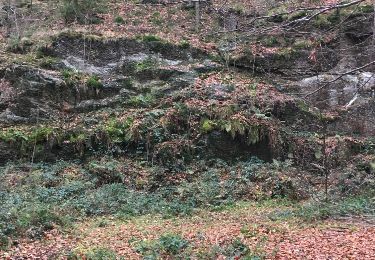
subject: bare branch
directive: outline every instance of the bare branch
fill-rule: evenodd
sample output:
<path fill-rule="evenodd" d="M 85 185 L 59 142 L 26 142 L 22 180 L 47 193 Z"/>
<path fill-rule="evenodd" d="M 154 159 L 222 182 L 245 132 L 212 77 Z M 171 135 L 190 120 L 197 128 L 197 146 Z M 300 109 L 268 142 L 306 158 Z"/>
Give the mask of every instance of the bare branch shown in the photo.
<path fill-rule="evenodd" d="M 323 85 L 317 89 L 305 95 L 305 99 L 306 98 L 316 93 L 325 88 L 331 84 L 344 77 L 345 76 L 361 70 L 374 64 L 375 64 L 375 60 L 371 62 L 364 65 L 360 67 L 358 67 L 354 69 L 341 74 L 339 76 L 332 80 L 327 82 Z"/>

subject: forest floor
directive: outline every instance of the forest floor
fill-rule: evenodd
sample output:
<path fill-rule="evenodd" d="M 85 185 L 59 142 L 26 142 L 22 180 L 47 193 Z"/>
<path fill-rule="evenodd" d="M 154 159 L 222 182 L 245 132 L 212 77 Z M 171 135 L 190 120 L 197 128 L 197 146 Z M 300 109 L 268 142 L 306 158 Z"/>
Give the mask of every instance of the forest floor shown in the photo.
<path fill-rule="evenodd" d="M 285 216 L 280 219 L 271 217 L 276 214 L 281 215 L 288 212 L 293 206 L 270 200 L 262 203 L 246 202 L 240 202 L 235 205 L 216 212 L 202 210 L 193 216 L 168 219 L 153 215 L 121 220 L 111 217 L 104 217 L 89 219 L 75 225 L 73 229 L 61 230 L 55 229 L 47 233 L 44 239 L 35 241 L 20 241 L 19 245 L 8 252 L 0 255 L 6 259 L 65 259 L 70 256 L 81 257 L 87 256 L 90 251 L 101 250 L 106 250 L 126 259 L 142 259 L 143 257 L 164 256 L 163 259 L 185 259 L 186 255 L 194 259 L 373 259 L 375 252 L 375 229 L 374 220 L 363 218 L 345 218 L 306 222 L 298 218 Z M 178 239 L 182 239 L 187 242 L 186 246 L 179 248 L 179 255 L 168 255 L 168 246 L 156 248 L 155 246 L 162 236 L 167 236 L 172 234 L 178 234 L 176 240 L 171 242 L 178 245 Z"/>

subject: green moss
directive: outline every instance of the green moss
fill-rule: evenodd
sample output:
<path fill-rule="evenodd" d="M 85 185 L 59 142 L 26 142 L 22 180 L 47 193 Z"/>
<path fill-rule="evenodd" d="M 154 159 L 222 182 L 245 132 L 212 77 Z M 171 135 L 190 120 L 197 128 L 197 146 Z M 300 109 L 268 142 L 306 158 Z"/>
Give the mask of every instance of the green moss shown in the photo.
<path fill-rule="evenodd" d="M 245 14 L 245 7 L 244 5 L 240 3 L 236 3 L 236 5 L 235 3 L 233 7 L 232 7 L 235 12 L 240 15 Z"/>

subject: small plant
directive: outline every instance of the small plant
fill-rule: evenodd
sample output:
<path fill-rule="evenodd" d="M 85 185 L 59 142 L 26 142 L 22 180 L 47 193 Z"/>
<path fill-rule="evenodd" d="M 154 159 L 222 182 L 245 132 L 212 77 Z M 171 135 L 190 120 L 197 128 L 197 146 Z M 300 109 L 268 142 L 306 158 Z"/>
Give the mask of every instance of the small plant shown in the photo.
<path fill-rule="evenodd" d="M 99 89 L 103 87 L 103 85 L 100 79 L 97 75 L 92 75 L 94 76 L 91 76 L 87 79 L 86 84 L 89 87 L 91 87 L 95 89 Z"/>
<path fill-rule="evenodd" d="M 281 43 L 279 41 L 276 37 L 272 36 L 266 38 L 262 41 L 264 45 L 268 47 L 272 47 L 277 45 Z"/>
<path fill-rule="evenodd" d="M 64 69 L 61 73 L 65 83 L 68 87 L 71 87 L 78 83 L 80 81 L 81 75 L 77 73 L 70 69 Z"/>
<path fill-rule="evenodd" d="M 203 133 L 208 133 L 214 130 L 217 125 L 214 121 L 206 119 L 206 120 L 203 121 L 201 129 Z"/>
<path fill-rule="evenodd" d="M 131 127 L 133 123 L 133 119 L 129 117 L 124 120 L 120 120 L 112 119 L 109 120 L 104 127 L 104 130 L 109 137 L 112 143 L 113 142 L 126 142 L 131 140 L 132 138 L 131 132 L 129 130 Z"/>
<path fill-rule="evenodd" d="M 115 260 L 120 259 L 114 251 L 110 249 L 102 247 L 93 247 L 95 248 L 83 249 L 78 249 L 74 250 L 68 254 L 67 259 L 72 260 L 84 260 L 82 259 L 91 260 Z"/>
<path fill-rule="evenodd" d="M 220 246 L 216 245 L 211 248 L 210 252 L 206 253 L 201 257 L 203 258 L 216 259 L 219 255 L 221 256 L 225 256 L 226 258 L 224 259 L 237 259 L 256 260 L 260 259 L 259 260 L 264 258 L 263 253 L 265 252 L 254 252 L 238 238 L 235 239 L 226 245 Z"/>
<path fill-rule="evenodd" d="M 294 44 L 294 48 L 299 49 L 307 49 L 312 47 L 313 43 L 311 41 L 307 40 L 298 40 L 300 41 L 296 41 Z"/>
<path fill-rule="evenodd" d="M 118 15 L 118 17 L 117 15 L 114 19 L 114 22 L 117 24 L 124 24 L 125 22 L 124 18 L 123 17 Z"/>
<path fill-rule="evenodd" d="M 150 70 L 156 67 L 158 63 L 157 60 L 151 57 L 148 58 L 135 64 L 135 71 L 138 73 L 146 70 Z"/>
<path fill-rule="evenodd" d="M 175 255 L 182 251 L 188 245 L 188 241 L 187 241 L 180 236 L 178 235 L 171 234 L 167 234 L 160 237 L 158 242 L 160 246 L 160 249 L 164 252 L 171 255 Z"/>
<path fill-rule="evenodd" d="M 239 4 L 235 4 L 233 7 L 233 10 L 238 14 L 240 15 L 245 14 L 245 6 L 243 4 L 237 3 Z"/>
<path fill-rule="evenodd" d="M 138 244 L 136 248 L 137 252 L 138 252 L 148 259 L 152 259 L 157 258 L 163 256 L 169 256 L 176 257 L 181 254 L 182 254 L 189 244 L 187 240 L 183 239 L 181 236 L 172 234 L 167 234 L 161 236 L 158 240 L 150 241 L 143 241 Z"/>
<path fill-rule="evenodd" d="M 155 12 L 152 14 L 151 21 L 152 23 L 159 26 L 163 24 L 163 18 L 162 20 L 161 15 L 159 12 Z"/>
<path fill-rule="evenodd" d="M 180 45 L 180 47 L 184 49 L 188 49 L 190 46 L 190 45 L 189 41 L 185 40 L 182 40 L 179 45 Z"/>
<path fill-rule="evenodd" d="M 129 101 L 129 103 L 131 106 L 138 107 L 151 107 L 155 102 L 156 101 L 155 96 L 149 93 L 144 95 L 142 94 L 135 96 L 131 97 Z"/>

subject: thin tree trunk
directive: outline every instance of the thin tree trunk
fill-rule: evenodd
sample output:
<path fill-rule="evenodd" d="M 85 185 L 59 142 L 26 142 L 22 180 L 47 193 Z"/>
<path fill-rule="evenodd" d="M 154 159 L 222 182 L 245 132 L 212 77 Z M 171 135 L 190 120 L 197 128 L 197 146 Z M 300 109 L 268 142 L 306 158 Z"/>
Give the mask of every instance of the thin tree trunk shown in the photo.
<path fill-rule="evenodd" d="M 200 24 L 200 1 L 195 1 L 196 18 L 196 31 L 199 32 Z"/>

